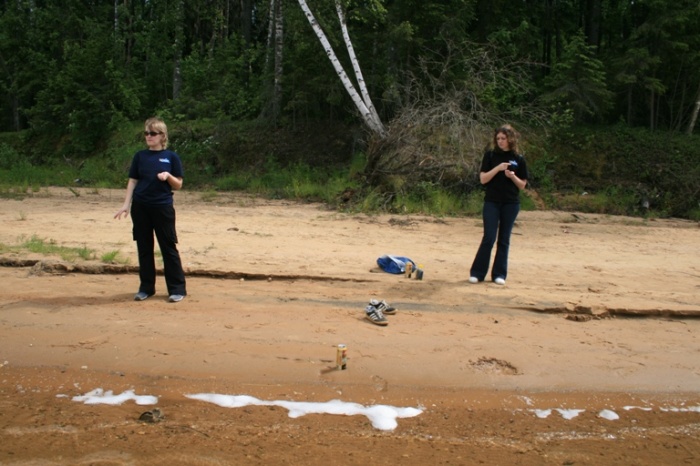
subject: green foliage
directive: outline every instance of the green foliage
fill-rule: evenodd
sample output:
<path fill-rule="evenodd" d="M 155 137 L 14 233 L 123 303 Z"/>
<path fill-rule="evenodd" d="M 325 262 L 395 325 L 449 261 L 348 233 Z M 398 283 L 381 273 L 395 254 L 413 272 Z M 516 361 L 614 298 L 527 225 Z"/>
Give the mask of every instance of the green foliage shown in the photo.
<path fill-rule="evenodd" d="M 222 191 L 246 191 L 251 184 L 251 177 L 250 173 L 236 172 L 216 179 L 214 185 L 215 189 Z"/>
<path fill-rule="evenodd" d="M 14 167 L 26 166 L 30 163 L 17 151 L 11 146 L 5 143 L 0 143 L 0 169 L 8 170 Z"/>
<path fill-rule="evenodd" d="M 283 74 L 274 76 L 274 24 L 268 24 L 270 1 L 252 0 L 235 5 L 223 0 L 154 0 L 135 2 L 88 2 L 81 0 L 46 2 L 15 0 L 0 3 L 0 90 L 4 105 L 0 106 L 0 131 L 32 130 L 32 162 L 66 158 L 81 159 L 104 150 L 104 134 L 122 123 L 167 110 L 169 123 L 194 119 L 249 119 L 270 117 L 274 84 L 281 86 L 280 115 L 267 122 L 288 127 L 320 119 L 354 124 L 360 121 L 326 54 L 295 1 L 284 5 Z M 432 77 L 443 76 L 458 91 L 474 69 L 441 67 L 453 58 L 454 44 L 473 44 L 477 50 L 488 44 L 499 50 L 503 63 L 525 65 L 518 67 L 519 86 L 493 72 L 493 86 L 484 88 L 480 100 L 491 108 L 506 112 L 519 103 L 547 101 L 573 111 L 577 122 L 624 121 L 630 124 L 678 131 L 688 124 L 700 77 L 700 17 L 696 2 L 657 0 L 630 2 L 579 1 L 517 2 L 506 0 L 344 0 L 349 32 L 370 93 L 382 119 L 389 123 L 404 102 L 402 86 L 430 62 L 431 74 L 420 78 L 428 88 Z M 339 30 L 333 1 L 308 1 L 348 75 L 354 76 Z"/>
<path fill-rule="evenodd" d="M 190 120 L 215 116 L 225 116 L 234 119 L 251 119 L 260 113 L 262 104 L 260 73 L 250 74 L 251 69 L 256 68 L 261 61 L 261 55 L 265 51 L 259 47 L 249 47 L 237 40 L 230 40 L 225 42 L 210 55 L 204 55 L 196 50 L 183 60 L 182 70 L 183 86 L 177 99 L 170 104 L 174 112 L 182 115 L 186 119 Z"/>
<path fill-rule="evenodd" d="M 273 158 L 268 158 L 261 172 L 256 177 L 249 174 L 242 174 L 230 175 L 218 181 L 216 187 L 221 190 L 238 190 L 274 198 L 285 198 L 324 202 L 335 205 L 340 194 L 347 189 L 358 188 L 357 183 L 349 180 L 345 172 L 339 171 L 330 171 L 311 167 L 300 162 L 288 167 L 283 167 Z"/>
<path fill-rule="evenodd" d="M 62 165 L 53 164 L 49 165 L 40 165 L 34 166 L 27 163 L 21 163 L 9 169 L 0 169 L 0 186 L 5 186 L 22 187 L 18 190 L 22 192 L 33 191 L 38 191 L 41 186 L 73 186 L 78 173 L 77 169 Z"/>
<path fill-rule="evenodd" d="M 376 188 L 367 191 L 360 197 L 356 204 L 350 206 L 353 210 L 370 213 L 380 211 L 387 211 L 392 198 Z"/>
<path fill-rule="evenodd" d="M 215 201 L 218 197 L 218 193 L 216 191 L 212 190 L 202 191 L 200 198 L 203 202 L 211 202 Z"/>
<path fill-rule="evenodd" d="M 27 113 L 31 121 L 34 134 L 39 137 L 49 138 L 57 143 L 58 150 L 56 155 L 41 154 L 45 156 L 80 157 L 93 153 L 96 147 L 103 147 L 104 137 L 119 121 L 137 116 L 141 105 L 131 89 L 130 80 L 123 67 L 113 61 L 114 45 L 109 25 L 92 16 L 86 16 L 78 10 L 71 10 L 72 2 L 64 12 L 65 22 L 57 21 L 57 17 L 44 16 L 46 27 L 55 27 L 66 32 L 59 43 L 42 87 L 36 95 L 36 103 Z M 79 29 L 68 29 L 79 25 Z"/>
<path fill-rule="evenodd" d="M 393 210 L 403 213 L 433 213 L 440 216 L 449 215 L 453 215 L 461 210 L 463 200 L 453 194 L 447 192 L 438 185 L 427 182 L 421 182 L 416 185 L 398 192 L 393 202 Z"/>
<path fill-rule="evenodd" d="M 387 178 L 381 188 L 370 184 L 364 176 L 366 157 L 361 151 L 341 163 L 330 163 L 341 158 L 336 154 L 349 152 L 350 139 L 336 147 L 331 144 L 346 132 L 342 128 L 329 132 L 324 124 L 302 131 L 300 141 L 309 140 L 313 145 L 295 145 L 297 135 L 265 128 L 251 123 L 234 125 L 212 120 L 178 121 L 170 125 L 173 147 L 183 157 L 187 190 L 200 190 L 212 196 L 217 192 L 238 191 L 275 198 L 317 201 L 351 211 L 378 211 L 451 215 L 479 215 L 484 193 L 473 183 L 425 179 L 415 183 L 405 176 L 396 175 Z M 550 137 L 529 133 L 526 155 L 530 175 L 529 186 L 538 192 L 523 191 L 521 198 L 523 210 L 541 207 L 627 215 L 694 218 L 698 216 L 700 165 L 691 162 L 698 158 L 699 137 L 629 128 L 623 124 L 613 127 L 588 127 L 559 124 Z M 142 121 L 121 125 L 119 131 L 106 140 L 107 148 L 98 155 L 82 160 L 64 160 L 34 165 L 15 149 L 17 141 L 0 134 L 0 162 L 11 168 L 0 168 L 0 198 L 20 198 L 47 186 L 63 186 L 78 192 L 77 187 L 124 188 L 132 155 L 143 146 Z M 319 152 L 305 151 L 314 145 L 322 147 Z M 286 148 L 289 152 L 281 152 L 276 148 Z M 447 138 L 441 144 L 452 144 Z M 426 139 L 435 136 L 426 132 Z"/>
<path fill-rule="evenodd" d="M 552 73 L 545 82 L 549 92 L 542 97 L 545 102 L 557 104 L 563 107 L 572 109 L 575 121 L 582 122 L 593 120 L 600 120 L 611 106 L 613 95 L 607 88 L 605 68 L 603 64 L 594 54 L 593 47 L 586 44 L 584 35 L 580 33 L 573 36 L 565 48 L 562 58 L 554 65 Z"/>
<path fill-rule="evenodd" d="M 47 240 L 34 235 L 23 241 L 20 247 L 30 252 L 36 253 L 49 256 L 54 255 L 60 256 L 64 260 L 69 261 L 73 261 L 79 258 L 86 260 L 91 260 L 95 258 L 95 254 L 94 250 L 84 247 L 74 248 L 76 247 L 67 247 L 58 245 L 55 240 Z"/>
<path fill-rule="evenodd" d="M 700 221 L 700 206 L 699 206 L 690 210 L 688 214 L 688 218 L 691 220 L 696 221 Z"/>
<path fill-rule="evenodd" d="M 549 153 L 545 147 L 537 151 L 528 153 L 527 161 L 528 171 L 528 186 L 539 190 L 552 191 L 555 189 L 555 181 L 553 177 L 553 169 L 556 165 L 560 155 L 555 153 Z"/>
<path fill-rule="evenodd" d="M 217 122 L 208 120 L 187 120 L 169 126 L 169 133 L 171 137 L 169 148 L 176 151 L 183 159 L 186 171 L 187 185 L 211 185 L 215 180 L 216 175 L 226 173 L 229 168 L 225 158 L 221 151 L 221 141 L 216 136 Z"/>
<path fill-rule="evenodd" d="M 631 215 L 639 212 L 638 210 L 634 213 L 635 207 L 638 203 L 634 192 L 616 187 L 611 187 L 597 193 L 591 193 L 585 192 L 564 194 L 554 196 L 551 204 L 551 208 L 567 211 L 573 211 L 589 213 L 596 213 L 618 215 Z"/>
<path fill-rule="evenodd" d="M 127 264 L 130 262 L 129 258 L 120 258 L 120 250 L 112 250 L 101 255 L 100 260 L 105 263 L 114 264 Z"/>
<path fill-rule="evenodd" d="M 644 214 L 652 210 L 660 216 L 676 216 L 685 217 L 700 204 L 700 186 L 697 182 L 700 177 L 700 164 L 688 162 L 697 159 L 700 140 L 697 136 L 691 136 L 634 129 L 622 125 L 610 128 L 595 127 L 589 128 L 581 127 L 571 131 L 565 145 L 560 139 L 547 149 L 550 154 L 560 154 L 549 167 L 554 189 L 579 195 L 584 191 L 595 196 L 612 197 L 611 202 L 626 206 L 625 210 L 618 208 L 608 202 L 592 203 L 599 208 L 610 209 L 611 213 Z"/>
<path fill-rule="evenodd" d="M 614 41 L 608 54 L 619 97 L 620 118 L 632 126 L 643 125 L 651 129 L 663 127 L 678 130 L 685 124 L 694 104 L 690 101 L 697 98 L 698 66 L 700 62 L 700 17 L 697 3 L 687 0 L 668 2 L 664 0 L 648 0 L 643 2 L 637 2 L 630 8 L 623 8 L 624 2 L 619 3 L 618 10 L 611 10 L 613 17 L 617 15 L 621 30 L 628 29 L 619 41 Z M 633 16 L 633 29 L 624 24 L 631 12 Z"/>
<path fill-rule="evenodd" d="M 20 136 L 0 140 L 0 184 L 3 196 L 19 195 L 46 185 L 123 187 L 132 153 L 144 146 L 139 128 L 146 117 L 158 113 L 171 125 L 171 147 L 184 158 L 187 189 L 245 190 L 272 196 L 322 200 L 333 204 L 342 193 L 345 206 L 402 211 L 470 212 L 469 199 L 481 197 L 474 181 L 484 133 L 496 121 L 526 122 L 527 158 L 531 173 L 530 184 L 555 206 L 556 190 L 577 195 L 586 190 L 593 209 L 642 214 L 645 199 L 653 214 L 691 216 L 698 210 L 697 173 L 698 138 L 679 136 L 689 123 L 700 80 L 700 23 L 697 4 L 691 1 L 595 2 L 605 9 L 599 17 L 575 1 L 533 2 L 450 0 L 345 0 L 349 31 L 372 98 L 396 145 L 363 139 L 352 103 L 295 1 L 284 5 L 283 74 L 273 77 L 267 1 L 251 0 L 229 10 L 230 2 L 201 0 L 130 2 L 40 1 L 16 0 L 0 4 L 0 89 L 5 105 L 0 106 L 0 129 Z M 352 70 L 339 33 L 333 2 L 311 0 L 310 4 L 350 77 Z M 372 147 L 380 147 L 399 174 L 383 179 L 362 176 L 367 163 L 355 147 L 365 144 L 370 164 L 376 166 Z M 275 77 L 282 88 L 281 116 L 273 121 L 266 120 Z M 650 133 L 620 126 L 587 128 L 580 123 L 620 121 L 661 131 Z M 550 104 L 551 118 L 543 126 L 540 109 L 541 101 Z M 537 128 L 550 132 L 548 140 Z M 531 201 L 524 192 L 523 205 Z"/>
<path fill-rule="evenodd" d="M 23 236 L 19 238 L 20 243 L 16 245 L 0 244 L 0 252 L 13 252 L 26 251 L 44 256 L 57 256 L 68 262 L 74 262 L 80 259 L 85 261 L 96 260 L 96 254 L 94 250 L 87 247 L 74 247 L 62 246 L 54 240 L 41 238 L 35 234 L 28 238 Z M 119 258 L 119 251 L 114 250 L 106 253 L 101 256 L 102 261 L 108 263 L 112 263 L 129 264 L 129 258 Z"/>
<path fill-rule="evenodd" d="M 483 190 L 474 190 L 467 192 L 461 192 L 446 188 L 437 183 L 422 182 L 412 186 L 404 186 L 395 193 L 389 194 L 375 189 L 366 194 L 359 205 L 361 210 L 367 212 L 385 211 L 406 214 L 420 214 L 442 216 L 481 216 L 484 200 Z M 536 210 L 535 202 L 528 196 L 527 192 L 522 192 L 521 197 L 521 209 L 526 210 Z"/>
<path fill-rule="evenodd" d="M 317 174 L 313 173 L 314 171 L 307 168 L 300 171 L 295 169 L 289 184 L 285 190 L 285 197 L 293 199 L 302 199 L 322 202 L 333 203 L 340 192 L 347 187 L 347 182 L 343 176 L 338 175 L 328 178 L 326 182 L 321 182 Z"/>

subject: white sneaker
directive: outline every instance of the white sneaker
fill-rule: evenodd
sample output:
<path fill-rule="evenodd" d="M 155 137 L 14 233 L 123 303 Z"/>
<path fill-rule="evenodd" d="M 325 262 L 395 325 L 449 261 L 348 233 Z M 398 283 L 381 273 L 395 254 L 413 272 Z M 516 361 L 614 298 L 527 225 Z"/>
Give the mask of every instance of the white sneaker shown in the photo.
<path fill-rule="evenodd" d="M 471 276 L 468 281 L 469 281 L 469 283 L 475 284 L 479 282 L 478 278 L 473 276 Z"/>
<path fill-rule="evenodd" d="M 505 279 L 504 279 L 500 277 L 494 279 L 494 283 L 498 284 L 499 285 L 505 285 Z"/>

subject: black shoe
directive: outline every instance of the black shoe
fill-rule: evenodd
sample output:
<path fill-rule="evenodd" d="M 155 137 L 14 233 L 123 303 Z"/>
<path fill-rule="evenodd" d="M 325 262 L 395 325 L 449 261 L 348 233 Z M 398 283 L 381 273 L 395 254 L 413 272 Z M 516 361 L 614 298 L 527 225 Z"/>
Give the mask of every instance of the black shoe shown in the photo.
<path fill-rule="evenodd" d="M 378 308 L 383 314 L 388 315 L 396 315 L 396 308 L 389 305 L 385 300 L 379 301 L 375 299 L 372 299 L 369 303 L 369 305 Z"/>
<path fill-rule="evenodd" d="M 370 304 L 366 307 L 365 311 L 366 313 L 365 318 L 371 322 L 376 325 L 384 326 L 388 325 L 388 322 L 384 316 L 381 309 Z"/>

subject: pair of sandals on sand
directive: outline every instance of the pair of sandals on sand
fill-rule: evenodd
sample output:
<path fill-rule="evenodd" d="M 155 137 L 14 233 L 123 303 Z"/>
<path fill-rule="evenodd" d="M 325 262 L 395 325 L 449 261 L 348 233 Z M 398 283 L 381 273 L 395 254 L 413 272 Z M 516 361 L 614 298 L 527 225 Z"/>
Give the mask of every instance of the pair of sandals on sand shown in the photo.
<path fill-rule="evenodd" d="M 388 321 L 384 315 L 392 315 L 396 314 L 396 308 L 390 305 L 383 300 L 371 299 L 365 309 L 365 318 L 375 325 L 384 326 L 388 325 Z"/>

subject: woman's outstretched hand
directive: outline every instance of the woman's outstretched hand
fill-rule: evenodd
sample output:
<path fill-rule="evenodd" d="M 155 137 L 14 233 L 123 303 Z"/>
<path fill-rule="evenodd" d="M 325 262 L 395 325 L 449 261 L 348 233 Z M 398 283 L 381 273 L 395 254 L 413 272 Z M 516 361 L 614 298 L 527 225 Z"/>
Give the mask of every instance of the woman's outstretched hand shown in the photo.
<path fill-rule="evenodd" d="M 123 215 L 125 219 L 129 214 L 129 209 L 127 208 L 122 207 L 119 211 L 118 210 L 114 216 L 115 219 L 121 219 Z"/>

